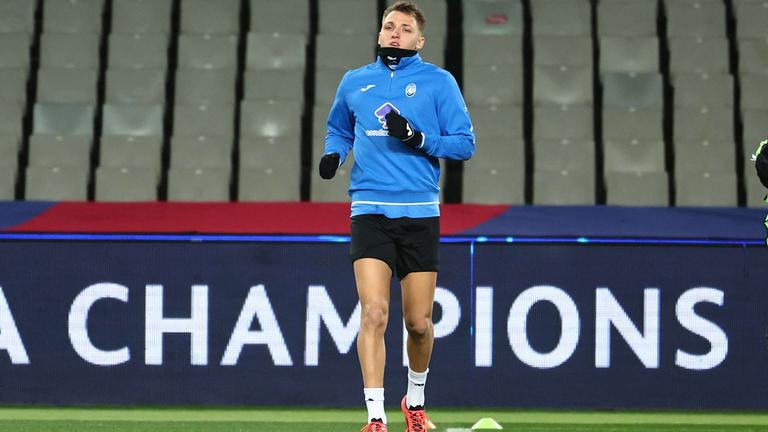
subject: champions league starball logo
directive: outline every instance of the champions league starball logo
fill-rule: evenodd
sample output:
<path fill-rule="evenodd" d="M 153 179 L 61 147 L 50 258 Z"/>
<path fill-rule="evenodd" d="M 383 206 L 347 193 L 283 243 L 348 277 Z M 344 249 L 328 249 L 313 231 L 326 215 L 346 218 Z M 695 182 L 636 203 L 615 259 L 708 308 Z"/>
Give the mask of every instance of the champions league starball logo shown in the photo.
<path fill-rule="evenodd" d="M 394 111 L 400 115 L 400 111 L 396 107 L 389 102 L 387 102 L 377 108 L 374 113 L 378 120 L 383 126 L 384 129 L 387 129 L 386 120 L 386 116 L 389 112 Z"/>

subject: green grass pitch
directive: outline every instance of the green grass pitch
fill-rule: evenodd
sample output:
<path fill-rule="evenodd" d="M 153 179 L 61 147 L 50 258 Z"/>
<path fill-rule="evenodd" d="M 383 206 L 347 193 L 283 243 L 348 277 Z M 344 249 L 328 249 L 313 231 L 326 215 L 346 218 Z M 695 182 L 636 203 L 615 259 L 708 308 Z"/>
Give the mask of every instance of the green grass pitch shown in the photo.
<path fill-rule="evenodd" d="M 365 410 L 266 408 L 236 408 L 228 409 L 194 408 L 71 408 L 0 407 L 0 432 L 156 432 L 251 432 L 255 431 L 274 432 L 325 432 L 358 431 L 365 419 Z M 429 414 L 438 427 L 438 432 L 451 428 L 468 428 L 481 417 L 492 417 L 502 425 L 504 430 L 524 432 L 693 432 L 768 431 L 768 412 L 709 412 L 591 411 L 467 410 L 434 409 Z M 389 410 L 389 430 L 401 432 L 404 427 L 402 416 L 398 410 Z"/>

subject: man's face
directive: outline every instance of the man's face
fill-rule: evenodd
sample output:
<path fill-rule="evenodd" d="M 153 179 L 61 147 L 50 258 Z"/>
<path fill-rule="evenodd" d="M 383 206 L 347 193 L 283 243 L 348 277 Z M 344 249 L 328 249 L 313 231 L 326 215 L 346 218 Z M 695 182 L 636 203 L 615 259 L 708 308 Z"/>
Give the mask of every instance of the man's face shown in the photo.
<path fill-rule="evenodd" d="M 393 47 L 412 50 L 419 50 L 424 46 L 425 40 L 418 27 L 417 21 L 413 16 L 397 11 L 391 11 L 383 20 L 379 36 L 378 42 L 381 47 Z"/>

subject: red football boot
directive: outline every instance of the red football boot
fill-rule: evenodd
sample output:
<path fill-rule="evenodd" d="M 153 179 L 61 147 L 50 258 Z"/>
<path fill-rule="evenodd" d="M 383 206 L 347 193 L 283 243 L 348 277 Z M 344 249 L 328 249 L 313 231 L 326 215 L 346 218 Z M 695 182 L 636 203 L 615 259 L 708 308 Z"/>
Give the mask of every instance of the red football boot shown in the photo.
<path fill-rule="evenodd" d="M 406 424 L 405 432 L 427 432 L 430 427 L 430 422 L 423 408 L 421 409 L 409 410 L 406 404 L 406 397 L 404 397 L 401 402 L 401 409 L 404 415 Z"/>
<path fill-rule="evenodd" d="M 387 425 L 380 421 L 373 421 L 365 425 L 361 430 L 361 432 L 387 432 Z"/>

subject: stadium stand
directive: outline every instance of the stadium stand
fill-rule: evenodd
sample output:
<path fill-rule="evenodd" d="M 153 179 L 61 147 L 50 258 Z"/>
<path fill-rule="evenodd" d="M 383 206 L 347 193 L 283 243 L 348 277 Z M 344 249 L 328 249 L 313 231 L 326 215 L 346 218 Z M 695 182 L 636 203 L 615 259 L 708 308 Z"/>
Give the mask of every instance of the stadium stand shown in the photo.
<path fill-rule="evenodd" d="M 321 182 L 314 171 L 323 149 L 326 117 L 342 73 L 372 61 L 381 11 L 394 0 L 53 0 L 0 0 L 0 200 L 18 199 L 316 201 L 347 201 L 346 184 L 355 157 L 343 165 L 338 182 Z M 424 59 L 449 69 L 460 83 L 477 135 L 478 154 L 470 161 L 443 168 L 458 182 L 444 183 L 451 201 L 500 204 L 761 205 L 762 187 L 755 181 L 748 158 L 768 123 L 768 31 L 762 23 L 768 15 L 764 0 L 596 0 L 463 0 L 459 2 L 421 0 L 428 19 Z"/>

